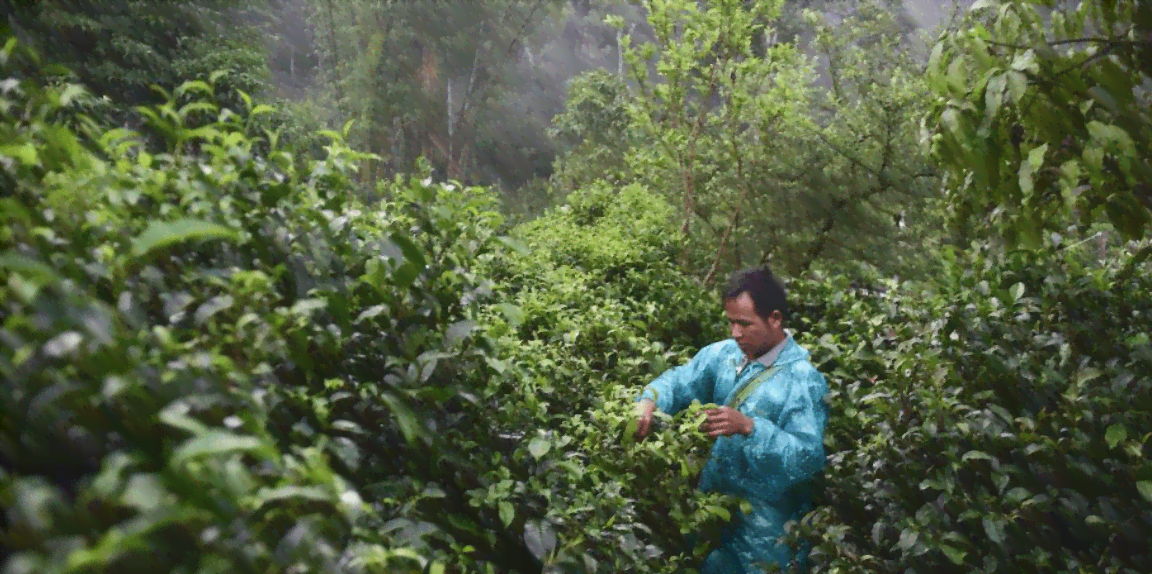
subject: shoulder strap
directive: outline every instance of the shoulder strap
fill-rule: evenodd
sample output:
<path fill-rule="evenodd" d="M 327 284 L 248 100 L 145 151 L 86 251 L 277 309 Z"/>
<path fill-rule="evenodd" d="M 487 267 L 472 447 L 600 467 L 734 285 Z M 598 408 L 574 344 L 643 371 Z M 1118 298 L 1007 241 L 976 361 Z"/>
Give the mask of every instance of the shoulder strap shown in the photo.
<path fill-rule="evenodd" d="M 776 365 L 767 369 L 748 383 L 743 386 L 739 391 L 733 394 L 731 398 L 725 405 L 731 408 L 737 408 L 753 394 L 755 390 L 773 375 L 780 370 L 780 366 Z"/>

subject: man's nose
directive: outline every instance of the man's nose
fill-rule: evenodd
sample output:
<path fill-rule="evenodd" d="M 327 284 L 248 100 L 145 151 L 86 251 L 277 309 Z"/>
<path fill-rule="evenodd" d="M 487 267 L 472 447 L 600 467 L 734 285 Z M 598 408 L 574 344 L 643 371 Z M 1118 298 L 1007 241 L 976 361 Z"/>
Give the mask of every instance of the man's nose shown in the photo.
<path fill-rule="evenodd" d="M 732 325 L 730 328 L 730 334 L 733 339 L 739 339 L 741 334 L 741 330 L 738 325 Z"/>

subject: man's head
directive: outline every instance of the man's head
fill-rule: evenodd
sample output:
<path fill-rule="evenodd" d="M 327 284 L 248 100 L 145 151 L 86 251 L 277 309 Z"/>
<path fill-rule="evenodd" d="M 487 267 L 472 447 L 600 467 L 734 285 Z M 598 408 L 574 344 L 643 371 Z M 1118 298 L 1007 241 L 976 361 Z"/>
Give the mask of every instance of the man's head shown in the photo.
<path fill-rule="evenodd" d="M 724 293 L 725 311 L 730 324 L 730 335 L 749 359 L 754 359 L 764 354 L 786 338 L 782 324 L 787 312 L 786 292 L 766 266 L 737 272 L 731 277 Z"/>

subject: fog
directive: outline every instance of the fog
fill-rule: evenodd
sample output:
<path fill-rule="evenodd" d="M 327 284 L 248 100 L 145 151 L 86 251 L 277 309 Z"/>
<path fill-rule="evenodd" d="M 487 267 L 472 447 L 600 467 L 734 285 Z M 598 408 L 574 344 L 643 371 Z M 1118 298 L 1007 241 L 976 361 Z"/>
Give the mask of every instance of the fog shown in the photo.
<path fill-rule="evenodd" d="M 620 72 L 619 33 L 602 21 L 607 13 L 622 17 L 634 45 L 654 40 L 642 7 L 630 2 L 598 2 L 586 0 L 542 1 L 531 22 L 508 45 L 492 43 L 484 48 L 490 58 L 481 64 L 488 72 L 501 74 L 499 93 L 493 97 L 491 82 L 471 97 L 482 100 L 489 113 L 509 120 L 490 127 L 484 152 L 498 166 L 484 178 L 500 183 L 525 180 L 548 173 L 556 145 L 546 134 L 553 117 L 563 109 L 569 80 L 593 68 Z M 275 97 L 290 100 L 319 99 L 331 87 L 325 85 L 325 55 L 332 39 L 327 35 L 332 24 L 322 14 L 312 14 L 313 6 L 327 6 L 310 0 L 278 0 L 265 26 Z M 919 37 L 949 23 L 970 0 L 905 0 L 904 4 L 891 3 L 899 21 L 908 31 L 909 44 L 923 57 L 928 47 Z M 405 11 L 403 2 L 375 8 L 376 14 L 400 14 L 414 39 L 422 35 L 439 37 L 461 28 L 477 10 L 466 2 L 446 3 L 434 10 Z M 462 65 L 442 65 L 438 70 L 441 83 L 437 102 L 424 102 L 440 109 L 447 117 L 440 123 L 450 128 L 463 107 L 470 86 L 476 79 L 467 58 Z M 795 40 L 804 47 L 810 38 L 798 23 L 801 10 L 818 4 L 831 24 L 842 19 L 844 3 L 805 0 L 786 4 L 778 37 Z M 343 59 L 359 58 L 352 35 L 362 35 L 377 31 L 358 21 L 359 27 L 336 26 L 336 45 L 344 47 Z M 818 88 L 828 88 L 825 65 L 809 46 L 805 49 L 816 63 Z M 412 63 L 419 60 L 408 55 L 408 69 L 396 77 L 411 83 L 420 73 Z M 371 23 L 384 30 L 390 25 L 385 21 Z M 519 28 L 521 23 L 505 22 L 506 27 Z M 427 14 L 438 14 L 438 20 L 431 20 Z M 349 9 L 336 3 L 336 11 Z"/>

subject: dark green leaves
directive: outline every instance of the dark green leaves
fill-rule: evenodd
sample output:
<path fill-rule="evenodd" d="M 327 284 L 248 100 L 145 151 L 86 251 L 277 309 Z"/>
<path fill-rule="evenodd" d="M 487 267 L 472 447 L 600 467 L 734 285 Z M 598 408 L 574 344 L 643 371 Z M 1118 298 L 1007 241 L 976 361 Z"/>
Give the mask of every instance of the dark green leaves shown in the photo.
<path fill-rule="evenodd" d="M 421 250 L 406 236 L 399 233 L 392 233 L 390 239 L 399 246 L 404 256 L 404 260 L 396 269 L 392 278 L 398 287 L 407 287 L 412 285 L 421 271 L 425 268 L 427 263 Z"/>
<path fill-rule="evenodd" d="M 791 289 L 796 300 L 824 301 L 802 341 L 836 338 L 837 345 L 810 346 L 834 357 L 832 409 L 828 435 L 829 458 L 824 495 L 828 508 L 816 510 L 806 536 L 824 568 L 853 564 L 851 554 L 872 556 L 870 569 L 921 572 L 987 568 L 1006 571 L 1072 569 L 1084 560 L 1111 564 L 1110 540 L 1126 535 L 1128 523 L 1152 509 L 1143 454 L 1149 433 L 1144 422 L 1152 404 L 1136 396 L 1149 390 L 1147 378 L 1137 374 L 1151 365 L 1121 342 L 1140 339 L 1144 314 L 1152 310 L 1147 278 L 1134 285 L 1117 280 L 1129 262 L 1119 259 L 1090 270 L 1057 257 L 977 245 L 975 253 L 951 253 L 941 277 L 893 286 L 881 298 L 851 291 L 834 282 L 796 282 Z M 1133 558 L 1134 562 L 1148 560 L 1147 552 Z M 922 477 L 910 488 L 908 476 Z"/>
<path fill-rule="evenodd" d="M 213 106 L 182 102 L 151 113 L 191 148 L 151 152 L 104 134 L 99 163 L 82 148 L 51 139 L 70 128 L 47 121 L 3 118 L 17 192 L 6 198 L 0 365 L 7 376 L 0 442 L 15 445 L 0 486 L 14 502 L 5 534 L 23 552 L 11 564 L 70 564 L 131 574 L 174 571 L 194 563 L 221 571 L 338 570 L 337 558 L 367 572 L 400 569 L 521 572 L 549 567 L 620 572 L 670 572 L 699 561 L 741 506 L 733 497 L 694 490 L 712 443 L 698 432 L 698 404 L 677 416 L 661 416 L 649 439 L 635 442 L 634 398 L 642 385 L 724 335 L 716 295 L 675 270 L 680 261 L 667 221 L 679 211 L 646 186 L 601 183 L 569 195 L 569 204 L 499 237 L 495 192 L 409 180 L 366 202 L 352 168 L 365 159 L 335 140 L 324 160 L 274 163 L 237 120 L 188 131 L 172 118 L 205 116 Z M 918 283 L 816 274 L 791 282 L 797 334 L 829 378 L 828 464 L 813 512 L 788 535 L 813 541 L 813 563 L 825 571 L 937 572 L 995 567 L 996 571 L 1045 571 L 1117 559 L 1113 544 L 1150 508 L 1152 476 L 1146 463 L 1148 286 L 1141 271 L 1120 282 L 1112 261 L 1085 272 L 1057 258 L 977 247 L 971 252 L 941 252 L 939 272 Z M 1114 121 L 1101 94 L 1081 108 L 1084 149 L 1067 149 L 1047 131 L 1072 125 L 1051 105 L 1037 107 L 1038 117 L 1012 117 L 1024 102 L 1052 103 L 1025 74 L 1044 73 L 1052 53 L 995 54 L 981 31 L 970 62 L 944 65 L 939 84 L 953 99 L 941 117 L 955 126 L 950 148 L 976 161 L 997 200 L 1040 210 L 1055 185 L 1139 173 L 1140 136 Z M 1016 119 L 1030 126 L 1018 149 L 998 140 Z M 1123 108 L 1125 99 L 1112 72 L 1098 79 Z M 897 166 L 873 174 L 885 186 L 901 180 Z M 124 254 L 123 229 L 144 230 Z M 853 282 L 884 285 L 885 293 L 853 288 Z M 1120 193 L 1110 209 L 1132 214 Z M 726 194 L 719 180 L 701 187 Z M 207 93 L 190 83 L 182 94 Z M 266 111 L 245 95 L 247 109 Z M 145 556 L 148 563 L 110 561 Z"/>
<path fill-rule="evenodd" d="M 932 132 L 932 153 L 941 166 L 951 172 L 949 201 L 958 224 L 986 229 L 1013 244 L 1039 250 L 1041 231 L 1063 232 L 1071 227 L 1107 223 L 1128 241 L 1144 238 L 1152 227 L 1152 206 L 1138 199 L 1149 186 L 1149 174 L 1140 169 L 1152 154 L 1152 121 L 1145 112 L 1148 103 L 1135 97 L 1149 78 L 1149 68 L 1134 63 L 1143 59 L 1139 43 L 1108 37 L 1102 30 L 1111 30 L 1108 18 L 1133 18 L 1140 1 L 1089 1 L 1054 13 L 1048 31 L 1036 3 L 1008 0 L 972 8 L 961 28 L 940 36 L 928 74 L 938 98 L 927 118 Z M 989 43 L 971 30 L 981 30 L 991 22 Z M 1015 178 L 996 177 L 996 173 L 1013 173 Z"/>
<path fill-rule="evenodd" d="M 205 564 L 212 571 L 263 572 L 292 567 L 335 572 L 335 555 L 370 568 L 392 569 L 394 558 L 427 565 L 435 552 L 422 538 L 444 529 L 440 539 L 486 540 L 476 526 L 496 524 L 460 503 L 460 493 L 475 487 L 450 482 L 483 475 L 485 449 L 461 446 L 486 407 L 474 383 L 491 376 L 491 346 L 476 334 L 477 305 L 492 292 L 473 271 L 478 253 L 491 252 L 491 194 L 473 189 L 432 219 L 409 200 L 401 212 L 373 211 L 355 199 L 350 170 L 363 156 L 335 142 L 327 158 L 270 162 L 285 152 L 250 138 L 247 122 L 229 120 L 189 129 L 181 121 L 214 115 L 215 102 L 181 102 L 146 110 L 182 146 L 147 150 L 130 130 L 90 134 L 100 156 L 75 142 L 69 109 L 58 108 L 60 96 L 82 105 L 83 94 L 67 86 L 40 89 L 33 74 L 4 96 L 7 107 L 0 111 L 0 149 L 34 152 L 27 165 L 15 158 L 3 166 L 16 185 L 3 201 L 0 367 L 5 376 L 0 443 L 7 445 L 0 489 L 14 504 L 5 526 L 6 570 L 62 573 L 70 568 L 131 574 L 178 571 L 183 563 Z M 403 537 L 383 533 L 381 511 L 414 519 Z M 395 190 L 414 197 L 449 192 L 441 185 L 411 183 Z M 193 82 L 180 91 L 187 98 L 213 91 Z M 443 405 L 464 397 L 463 412 L 446 413 Z M 296 162 L 315 178 L 291 177 Z M 521 525 L 508 525 L 507 538 L 520 539 Z M 414 499 L 442 501 L 427 510 Z M 459 474 L 440 472 L 448 464 L 460 465 Z M 380 243 L 395 248 L 382 258 Z M 124 233 L 143 229 L 127 243 Z M 447 479 L 442 488 L 423 487 Z"/>

